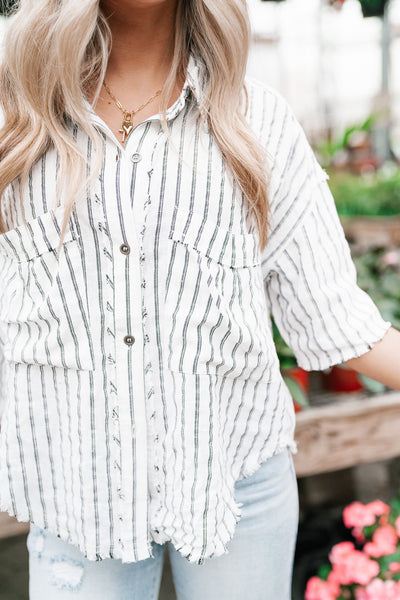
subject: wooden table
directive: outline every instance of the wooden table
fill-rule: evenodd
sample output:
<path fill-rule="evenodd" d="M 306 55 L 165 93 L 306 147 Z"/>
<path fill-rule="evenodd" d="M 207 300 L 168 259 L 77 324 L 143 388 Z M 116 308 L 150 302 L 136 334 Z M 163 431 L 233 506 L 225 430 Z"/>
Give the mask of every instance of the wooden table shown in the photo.
<path fill-rule="evenodd" d="M 391 391 L 378 395 L 368 396 L 361 394 L 336 394 L 334 402 L 319 406 L 312 406 L 297 414 L 295 438 L 298 443 L 298 452 L 294 457 L 297 477 L 302 477 L 351 467 L 359 464 L 393 458 L 400 455 L 400 392 Z"/>

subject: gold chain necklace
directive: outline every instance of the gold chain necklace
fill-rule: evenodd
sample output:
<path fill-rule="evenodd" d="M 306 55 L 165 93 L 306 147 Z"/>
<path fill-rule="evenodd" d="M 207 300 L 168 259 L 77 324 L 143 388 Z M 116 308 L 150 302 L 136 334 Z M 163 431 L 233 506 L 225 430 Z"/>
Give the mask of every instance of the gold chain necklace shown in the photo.
<path fill-rule="evenodd" d="M 139 107 L 135 110 L 127 111 L 129 110 L 124 109 L 120 102 L 114 95 L 104 80 L 103 84 L 107 92 L 113 100 L 116 106 L 122 111 L 123 115 L 123 119 L 121 128 L 118 132 L 122 134 L 122 142 L 124 143 L 127 137 L 133 129 L 133 118 L 138 112 L 144 108 L 157 97 L 162 93 L 162 89 L 158 90 L 152 97 Z"/>

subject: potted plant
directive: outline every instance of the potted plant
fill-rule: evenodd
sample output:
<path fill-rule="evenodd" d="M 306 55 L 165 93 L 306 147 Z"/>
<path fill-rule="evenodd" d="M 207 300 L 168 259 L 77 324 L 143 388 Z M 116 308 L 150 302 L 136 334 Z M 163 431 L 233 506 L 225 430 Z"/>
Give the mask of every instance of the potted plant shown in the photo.
<path fill-rule="evenodd" d="M 335 199 L 335 203 L 348 241 L 356 247 L 363 251 L 374 246 L 400 246 L 400 173 L 396 165 L 386 164 L 375 173 L 364 176 L 356 176 L 348 172 L 330 172 L 330 188 Z"/>
<path fill-rule="evenodd" d="M 293 352 L 285 342 L 282 337 L 274 321 L 272 319 L 273 336 L 275 345 L 280 363 L 282 376 L 293 398 L 295 411 L 298 412 L 309 405 L 308 399 L 309 385 L 309 373 L 297 365 Z"/>
<path fill-rule="evenodd" d="M 378 499 L 365 505 L 354 501 L 343 510 L 343 523 L 352 531 L 354 542 L 346 541 L 333 545 L 329 555 L 329 564 L 324 565 L 319 569 L 317 574 L 308 580 L 305 593 L 305 600 L 397 600 L 400 596 L 400 495 L 387 504 Z"/>
<path fill-rule="evenodd" d="M 344 364 L 338 364 L 340 365 L 335 365 L 327 369 L 322 372 L 322 384 L 325 391 L 337 393 L 344 393 L 360 391 L 364 389 L 364 385 L 358 373 L 353 369 Z"/>
<path fill-rule="evenodd" d="M 384 13 L 389 0 L 359 0 L 361 5 L 362 13 L 364 17 L 383 17 Z M 329 0 L 329 4 L 330 4 L 338 8 L 341 8 L 345 2 L 345 0 Z"/>
<path fill-rule="evenodd" d="M 379 117 L 383 116 L 381 112 L 376 112 L 366 118 L 363 122 L 348 126 L 340 136 L 326 139 L 318 144 L 316 150 L 319 156 L 321 164 L 326 168 L 345 169 L 351 170 L 357 173 L 370 172 L 378 167 L 376 157 L 373 151 L 373 132 Z"/>

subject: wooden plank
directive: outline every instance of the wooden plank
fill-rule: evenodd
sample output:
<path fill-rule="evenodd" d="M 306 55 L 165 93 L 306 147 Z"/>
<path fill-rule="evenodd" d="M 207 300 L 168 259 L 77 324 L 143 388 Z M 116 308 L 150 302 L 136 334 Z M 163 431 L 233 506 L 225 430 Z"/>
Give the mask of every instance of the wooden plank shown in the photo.
<path fill-rule="evenodd" d="M 384 394 L 358 399 L 346 400 L 345 394 L 337 402 L 319 407 L 315 406 L 298 413 L 297 412 L 295 438 L 298 443 L 298 452 L 294 457 L 297 476 L 299 477 L 337 470 L 354 466 L 361 463 L 372 462 L 392 458 L 400 455 L 400 392 L 391 391 Z"/>
<path fill-rule="evenodd" d="M 4 512 L 0 512 L 0 539 L 5 538 L 11 537 L 17 535 L 23 534 L 28 532 L 30 527 L 30 522 L 19 522 L 15 517 L 11 517 L 8 513 Z"/>
<path fill-rule="evenodd" d="M 351 217 L 341 216 L 340 218 L 346 237 L 352 244 L 356 244 L 358 248 L 363 248 L 367 249 L 373 246 L 378 246 L 389 247 L 392 245 L 400 247 L 400 220 L 399 216 L 391 216 L 387 217 L 381 216 L 376 217 L 372 216 L 359 216 Z"/>

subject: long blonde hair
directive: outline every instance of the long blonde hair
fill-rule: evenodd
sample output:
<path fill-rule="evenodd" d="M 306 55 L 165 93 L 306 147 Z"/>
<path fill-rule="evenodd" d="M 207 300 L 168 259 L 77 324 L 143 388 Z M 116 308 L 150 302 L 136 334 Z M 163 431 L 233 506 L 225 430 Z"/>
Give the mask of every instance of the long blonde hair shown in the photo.
<path fill-rule="evenodd" d="M 0 70 L 0 105 L 4 114 L 4 125 L 0 132 L 0 199 L 12 181 L 19 180 L 21 211 L 25 221 L 22 192 L 31 168 L 47 149 L 53 146 L 59 155 L 60 167 L 57 195 L 59 203 L 68 177 L 68 190 L 60 247 L 75 200 L 86 193 L 97 176 L 101 167 L 102 139 L 89 117 L 84 99 L 89 89 L 94 90 L 93 104 L 97 101 L 105 74 L 112 42 L 111 32 L 97 0 L 22 0 L 7 29 L 4 55 Z M 209 128 L 255 216 L 260 236 L 260 249 L 265 249 L 268 232 L 268 173 L 265 150 L 254 134 L 245 117 L 247 110 L 247 95 L 244 83 L 250 40 L 250 27 L 245 0 L 178 0 L 177 5 L 173 62 L 160 100 L 163 126 L 167 133 L 166 111 L 178 77 L 184 75 L 190 51 L 204 63 L 205 83 L 204 99 L 198 114 L 208 121 Z M 88 135 L 93 144 L 97 161 L 91 175 L 87 176 L 86 158 L 75 142 L 68 122 L 76 122 Z M 6 231 L 0 210 L 0 234 Z M 242 105 L 243 91 L 246 99 L 245 111 Z"/>

